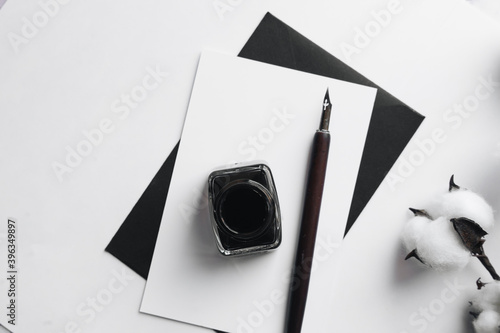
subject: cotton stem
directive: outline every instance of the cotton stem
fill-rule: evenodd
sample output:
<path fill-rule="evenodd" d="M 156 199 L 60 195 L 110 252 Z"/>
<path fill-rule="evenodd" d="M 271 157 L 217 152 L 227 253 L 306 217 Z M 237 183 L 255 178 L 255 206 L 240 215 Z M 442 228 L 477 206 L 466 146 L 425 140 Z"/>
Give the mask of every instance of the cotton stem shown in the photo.
<path fill-rule="evenodd" d="M 483 248 L 481 247 L 479 252 L 476 256 L 490 274 L 494 280 L 500 281 L 500 277 L 495 270 L 489 259 L 485 254 Z"/>

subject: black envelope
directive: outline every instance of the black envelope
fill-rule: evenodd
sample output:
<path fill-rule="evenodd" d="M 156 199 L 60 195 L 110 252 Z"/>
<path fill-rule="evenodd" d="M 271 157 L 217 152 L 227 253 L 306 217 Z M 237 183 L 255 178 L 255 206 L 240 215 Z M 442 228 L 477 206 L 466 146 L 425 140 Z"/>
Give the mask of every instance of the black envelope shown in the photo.
<path fill-rule="evenodd" d="M 366 140 L 346 228 L 347 233 L 422 122 L 424 117 L 416 112 L 387 92 L 315 44 L 269 13 L 267 13 L 241 51 L 238 56 L 289 68 L 368 86 L 378 88 L 377 94 Z M 178 146 L 177 145 L 143 194 L 109 244 L 106 250 L 143 277 L 147 279 L 174 164 Z"/>

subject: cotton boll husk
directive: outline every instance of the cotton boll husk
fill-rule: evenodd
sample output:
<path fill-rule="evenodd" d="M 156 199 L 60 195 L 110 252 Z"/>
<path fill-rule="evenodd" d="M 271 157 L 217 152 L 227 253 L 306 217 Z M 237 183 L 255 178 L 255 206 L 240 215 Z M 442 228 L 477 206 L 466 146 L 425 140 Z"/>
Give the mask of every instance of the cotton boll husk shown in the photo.
<path fill-rule="evenodd" d="M 492 207 L 481 196 L 474 192 L 466 189 L 459 189 L 448 192 L 440 196 L 430 209 L 429 209 L 431 216 L 435 217 L 439 216 L 443 216 L 449 219 L 453 218 L 466 217 L 476 222 L 486 231 L 491 230 L 494 224 L 494 217 Z"/>
<path fill-rule="evenodd" d="M 420 237 L 423 233 L 425 229 L 431 221 L 427 217 L 423 216 L 415 216 L 408 221 L 405 225 L 402 231 L 401 236 L 403 244 L 408 252 L 410 252 L 416 248 L 417 242 Z"/>
<path fill-rule="evenodd" d="M 500 331 L 499 327 L 500 323 L 500 314 L 491 310 L 487 310 L 480 313 L 478 317 L 473 323 L 474 328 L 477 333 L 497 333 Z"/>
<path fill-rule="evenodd" d="M 435 269 L 443 271 L 452 270 L 459 270 L 466 266 L 471 257 L 470 253 L 465 247 L 461 239 L 454 229 L 452 223 L 445 217 L 441 217 L 429 223 L 427 227 L 423 228 L 421 237 L 419 237 L 416 243 L 417 254 L 422 261 L 429 266 Z"/>

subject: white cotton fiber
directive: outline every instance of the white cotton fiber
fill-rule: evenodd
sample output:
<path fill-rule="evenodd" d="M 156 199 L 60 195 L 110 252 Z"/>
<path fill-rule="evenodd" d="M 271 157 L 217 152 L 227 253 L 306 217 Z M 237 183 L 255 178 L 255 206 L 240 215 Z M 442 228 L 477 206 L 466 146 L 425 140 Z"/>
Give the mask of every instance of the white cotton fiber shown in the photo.
<path fill-rule="evenodd" d="M 493 310 L 500 313 L 500 281 L 491 281 L 493 282 L 486 283 L 481 289 L 478 296 L 474 302 L 479 309 L 484 310 Z"/>
<path fill-rule="evenodd" d="M 450 270 L 461 269 L 467 265 L 471 257 L 470 251 L 467 250 L 459 236 L 454 229 L 452 223 L 445 217 L 440 217 L 429 223 L 422 231 L 416 242 L 416 250 L 419 257 L 425 264 L 435 269 L 443 271 Z"/>
<path fill-rule="evenodd" d="M 496 281 L 489 283 L 484 287 L 482 289 L 482 305 L 483 307 L 488 306 L 492 309 L 500 313 L 500 281 Z"/>
<path fill-rule="evenodd" d="M 473 323 L 476 333 L 496 333 L 500 332 L 500 314 L 491 310 L 487 310 L 480 313 L 478 317 Z"/>
<path fill-rule="evenodd" d="M 401 235 L 403 244 L 408 253 L 415 249 L 417 245 L 417 242 L 421 235 L 422 235 L 423 231 L 431 221 L 431 220 L 424 216 L 415 216 L 406 223 L 402 231 Z"/>
<path fill-rule="evenodd" d="M 447 217 L 449 219 L 453 218 L 466 217 L 476 222 L 486 231 L 491 230 L 494 224 L 493 208 L 479 195 L 467 189 L 458 189 L 444 194 L 438 198 L 438 200 L 431 209 L 431 213 L 434 217 L 443 216 Z"/>

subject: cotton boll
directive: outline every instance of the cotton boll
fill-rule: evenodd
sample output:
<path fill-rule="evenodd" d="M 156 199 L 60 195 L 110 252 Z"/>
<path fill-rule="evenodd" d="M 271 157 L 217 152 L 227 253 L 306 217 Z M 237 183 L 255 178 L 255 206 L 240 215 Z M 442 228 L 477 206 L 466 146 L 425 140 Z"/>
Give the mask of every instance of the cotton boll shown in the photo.
<path fill-rule="evenodd" d="M 428 225 L 431 221 L 430 219 L 424 216 L 415 216 L 406 223 L 402 231 L 401 235 L 403 244 L 408 252 L 409 252 L 415 249 L 417 245 L 417 241 L 424 232 L 424 230 Z"/>
<path fill-rule="evenodd" d="M 500 282 L 498 281 L 494 281 L 490 283 L 489 283 L 484 287 L 482 289 L 482 302 L 490 305 L 492 309 L 493 309 L 500 313 Z"/>
<path fill-rule="evenodd" d="M 473 323 L 476 333 L 500 333 L 500 314 L 492 310 L 487 310 L 482 312 L 481 312 L 477 318 Z"/>
<path fill-rule="evenodd" d="M 467 265 L 471 257 L 470 253 L 465 247 L 459 236 L 455 231 L 451 222 L 445 217 L 441 217 L 429 223 L 426 227 L 422 229 L 423 232 L 416 242 L 416 251 L 420 259 L 427 265 L 435 269 L 443 271 L 450 270 L 461 269 Z"/>
<path fill-rule="evenodd" d="M 476 222 L 485 230 L 490 230 L 494 224 L 493 208 L 479 195 L 472 191 L 462 188 L 457 190 L 453 190 L 442 195 L 431 209 L 431 213 L 435 216 L 446 216 L 448 219 L 462 217 L 466 217 Z"/>
<path fill-rule="evenodd" d="M 476 297 L 473 301 L 471 311 L 479 314 L 477 318 L 473 323 L 477 333 L 487 333 L 489 332 L 500 333 L 500 281 L 492 281 L 484 284 Z"/>
<path fill-rule="evenodd" d="M 481 289 L 477 298 L 475 302 L 480 309 L 485 310 L 492 310 L 500 313 L 500 281 L 494 281 L 484 285 Z"/>

